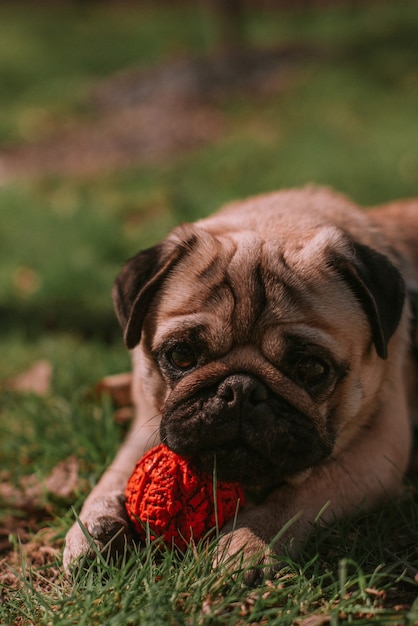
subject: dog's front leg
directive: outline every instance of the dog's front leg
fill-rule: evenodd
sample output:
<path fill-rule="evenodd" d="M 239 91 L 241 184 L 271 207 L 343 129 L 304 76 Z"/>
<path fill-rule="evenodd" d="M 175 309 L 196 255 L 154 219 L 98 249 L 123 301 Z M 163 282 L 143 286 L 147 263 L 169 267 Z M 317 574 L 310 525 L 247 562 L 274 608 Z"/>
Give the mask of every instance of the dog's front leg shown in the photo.
<path fill-rule="evenodd" d="M 137 416 L 132 425 L 129 433 L 111 465 L 105 472 L 84 503 L 78 520 L 73 525 L 67 533 L 63 557 L 64 569 L 69 572 L 73 563 L 84 557 L 88 559 L 94 558 L 97 550 L 114 555 L 123 553 L 126 542 L 129 538 L 129 526 L 125 508 L 124 492 L 127 481 L 133 470 L 136 463 L 148 448 L 155 444 L 158 431 L 158 424 L 155 420 L 155 407 L 145 407 L 143 400 L 136 412 Z"/>

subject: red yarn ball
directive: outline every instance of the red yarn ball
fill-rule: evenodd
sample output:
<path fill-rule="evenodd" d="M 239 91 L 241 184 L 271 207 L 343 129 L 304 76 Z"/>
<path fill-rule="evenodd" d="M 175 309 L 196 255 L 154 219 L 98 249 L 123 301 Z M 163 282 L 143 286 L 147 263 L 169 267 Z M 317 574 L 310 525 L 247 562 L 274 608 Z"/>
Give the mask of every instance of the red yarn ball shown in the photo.
<path fill-rule="evenodd" d="M 239 507 L 244 506 L 244 492 L 240 484 L 219 481 L 214 485 L 213 477 L 199 472 L 192 462 L 172 452 L 167 446 L 161 444 L 146 453 L 137 464 L 126 486 L 126 510 L 140 537 L 145 539 L 149 525 L 151 538 L 161 537 L 168 546 L 174 545 L 184 550 L 192 537 L 196 542 L 217 526 L 221 528 L 230 519 L 234 518 Z"/>

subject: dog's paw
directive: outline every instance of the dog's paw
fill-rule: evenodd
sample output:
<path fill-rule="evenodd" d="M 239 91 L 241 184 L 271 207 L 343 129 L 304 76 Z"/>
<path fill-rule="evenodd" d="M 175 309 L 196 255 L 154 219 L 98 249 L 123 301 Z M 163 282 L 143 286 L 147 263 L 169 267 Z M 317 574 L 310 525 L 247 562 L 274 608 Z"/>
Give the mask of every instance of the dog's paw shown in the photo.
<path fill-rule="evenodd" d="M 224 567 L 233 575 L 242 576 L 244 582 L 250 586 L 254 586 L 260 583 L 263 578 L 272 578 L 277 570 L 278 563 L 277 559 L 269 544 L 263 539 L 247 527 L 244 526 L 230 531 L 220 538 L 216 550 L 214 562 L 215 567 Z"/>
<path fill-rule="evenodd" d="M 107 558 L 112 557 L 116 558 L 124 555 L 127 543 L 131 540 L 130 526 L 125 511 L 123 494 L 115 493 L 89 503 L 83 510 L 79 520 L 75 522 L 66 535 L 63 557 L 64 570 L 70 574 L 75 565 L 95 560 L 99 552 Z"/>

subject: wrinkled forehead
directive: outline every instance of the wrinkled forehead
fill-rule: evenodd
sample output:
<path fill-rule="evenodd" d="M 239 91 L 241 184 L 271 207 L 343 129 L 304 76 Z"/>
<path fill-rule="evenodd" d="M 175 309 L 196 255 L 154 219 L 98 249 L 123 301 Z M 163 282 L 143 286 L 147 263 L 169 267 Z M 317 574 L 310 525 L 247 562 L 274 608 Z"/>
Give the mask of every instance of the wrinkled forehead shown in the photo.
<path fill-rule="evenodd" d="M 358 308 L 354 302 L 350 312 L 351 296 L 343 282 L 331 274 L 325 263 L 321 263 L 320 250 L 317 255 L 317 262 L 304 258 L 304 246 L 299 242 L 296 247 L 291 244 L 285 245 L 277 241 L 265 241 L 251 232 L 234 237 L 216 238 L 203 242 L 185 259 L 177 266 L 164 287 L 155 310 L 155 327 L 153 343 L 159 346 L 170 336 L 195 329 L 199 329 L 216 344 L 224 344 L 227 350 L 231 344 L 260 342 L 263 335 L 271 329 L 279 326 L 297 329 L 298 334 L 311 334 L 313 326 L 325 335 L 344 320 L 350 323 L 351 313 L 358 322 Z"/>

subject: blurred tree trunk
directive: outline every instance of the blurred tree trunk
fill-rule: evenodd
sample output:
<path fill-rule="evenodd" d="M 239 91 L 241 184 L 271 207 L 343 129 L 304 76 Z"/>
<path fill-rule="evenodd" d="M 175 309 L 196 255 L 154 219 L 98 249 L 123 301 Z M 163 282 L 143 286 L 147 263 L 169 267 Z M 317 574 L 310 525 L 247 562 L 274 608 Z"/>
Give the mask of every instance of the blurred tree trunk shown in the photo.
<path fill-rule="evenodd" d="M 225 53 L 236 52 L 246 47 L 245 20 L 244 0 L 200 0 L 204 8 L 208 7 L 214 14 L 219 26 L 219 43 L 218 47 Z"/>

